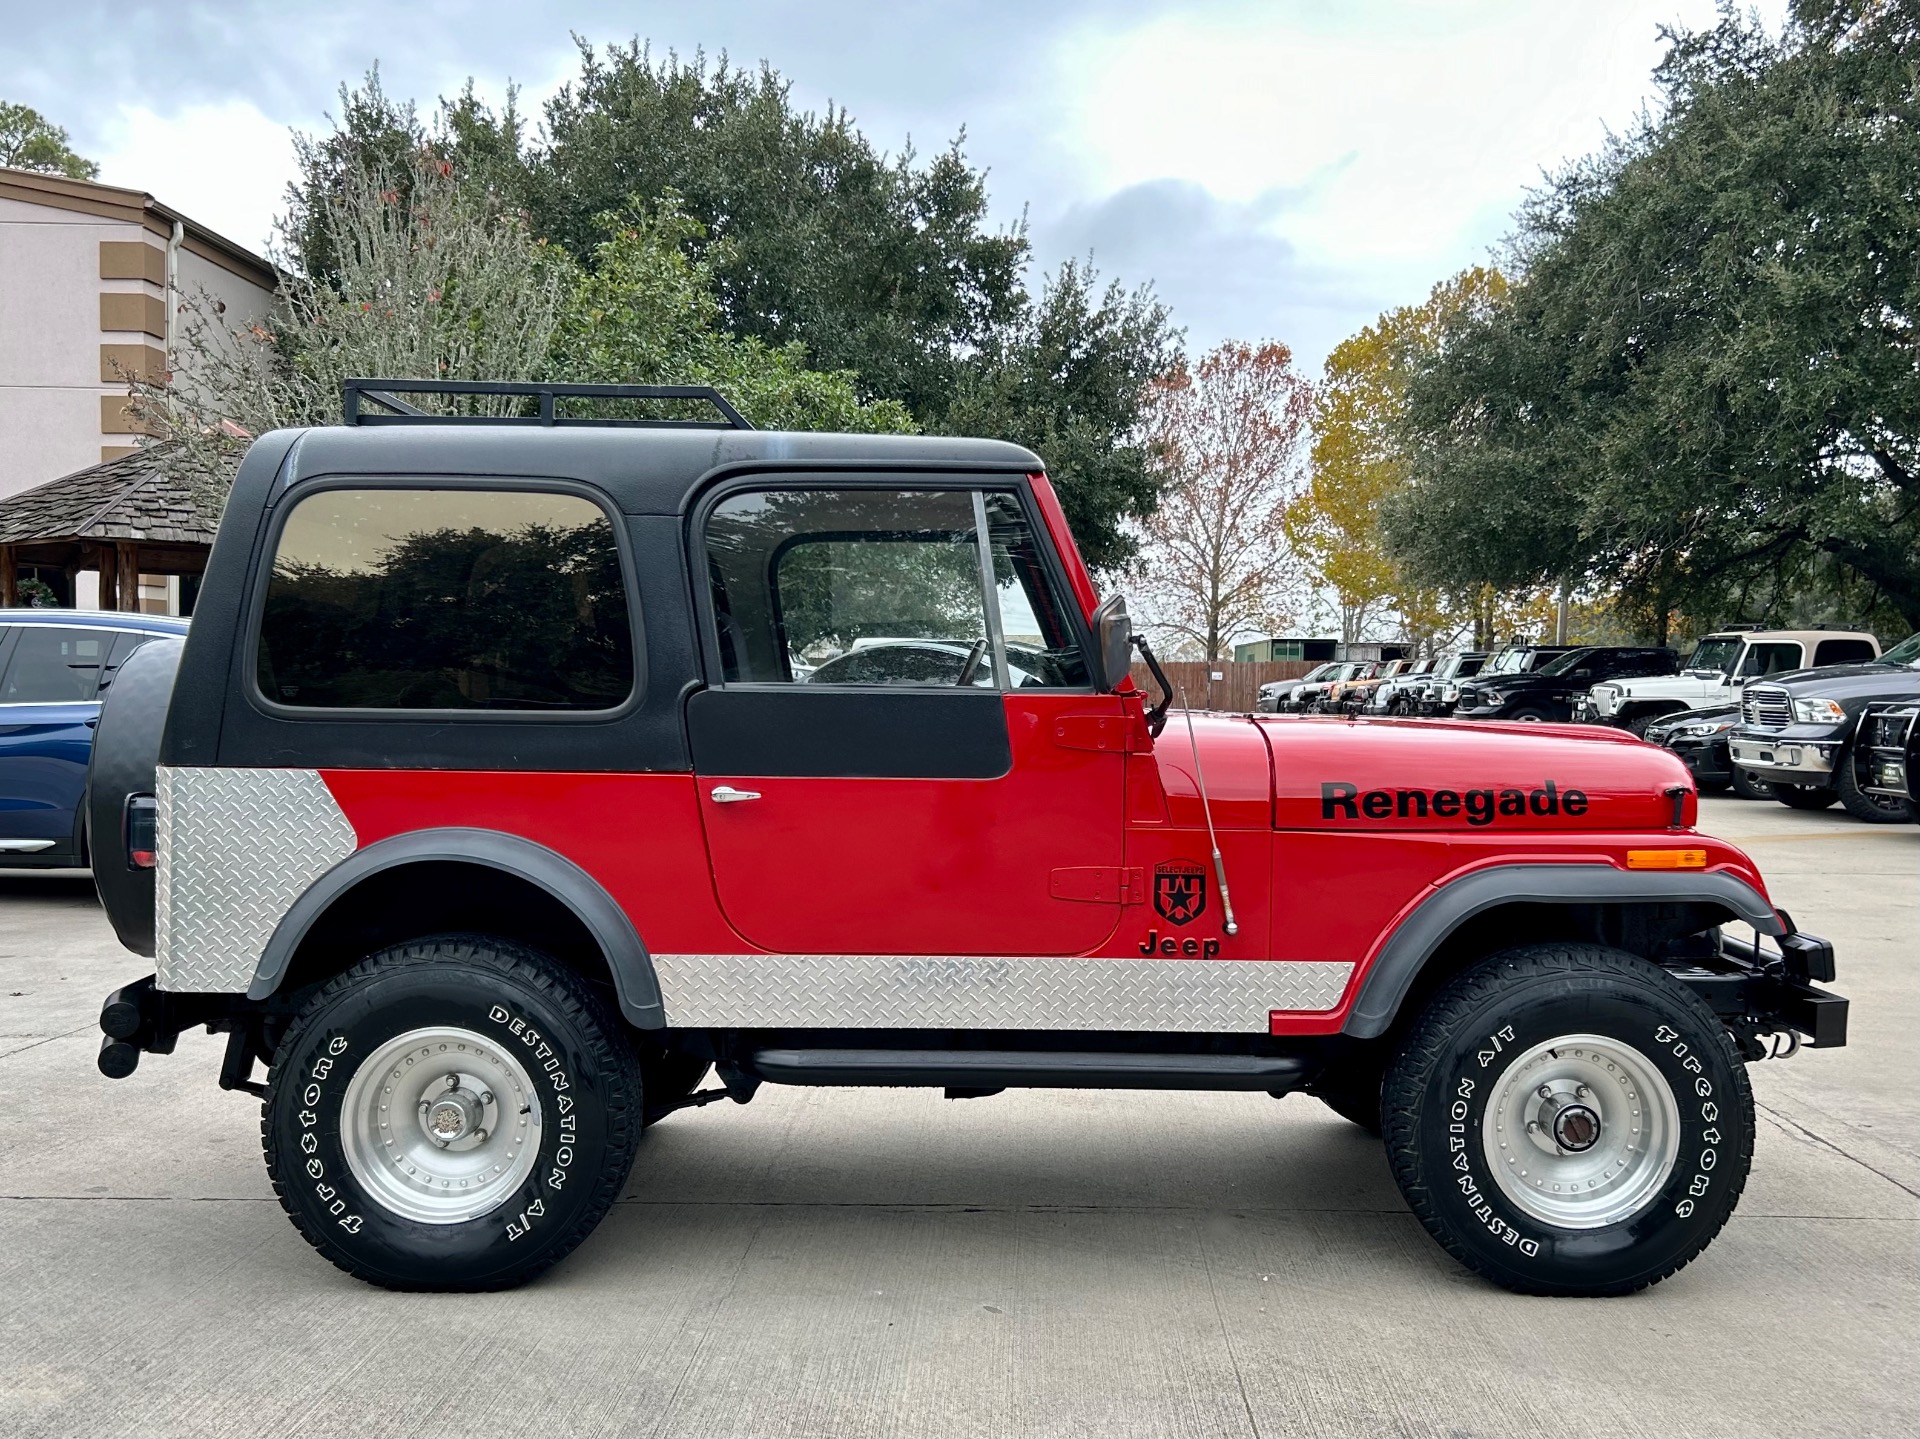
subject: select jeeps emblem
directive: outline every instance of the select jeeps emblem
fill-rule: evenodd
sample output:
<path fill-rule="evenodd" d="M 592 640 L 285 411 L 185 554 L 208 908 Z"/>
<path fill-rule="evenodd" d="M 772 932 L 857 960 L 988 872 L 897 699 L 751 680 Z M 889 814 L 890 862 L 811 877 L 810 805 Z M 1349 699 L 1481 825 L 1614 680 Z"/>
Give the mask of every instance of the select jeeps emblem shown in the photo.
<path fill-rule="evenodd" d="M 1188 860 L 1174 860 L 1159 864 L 1154 868 L 1154 909 L 1172 925 L 1183 926 L 1200 917 L 1206 909 L 1206 871 L 1200 863 Z"/>

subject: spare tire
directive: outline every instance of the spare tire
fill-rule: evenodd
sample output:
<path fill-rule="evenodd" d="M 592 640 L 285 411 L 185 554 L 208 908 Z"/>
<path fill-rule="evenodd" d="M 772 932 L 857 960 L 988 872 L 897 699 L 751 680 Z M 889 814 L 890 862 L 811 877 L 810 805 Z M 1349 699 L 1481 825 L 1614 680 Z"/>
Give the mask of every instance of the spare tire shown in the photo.
<path fill-rule="evenodd" d="M 93 874 L 97 892 L 123 946 L 149 958 L 155 954 L 155 871 L 130 865 L 124 837 L 124 816 L 128 796 L 153 793 L 160 745 L 184 641 L 172 637 L 145 643 L 120 665 L 105 696 L 91 749 L 86 802 Z"/>

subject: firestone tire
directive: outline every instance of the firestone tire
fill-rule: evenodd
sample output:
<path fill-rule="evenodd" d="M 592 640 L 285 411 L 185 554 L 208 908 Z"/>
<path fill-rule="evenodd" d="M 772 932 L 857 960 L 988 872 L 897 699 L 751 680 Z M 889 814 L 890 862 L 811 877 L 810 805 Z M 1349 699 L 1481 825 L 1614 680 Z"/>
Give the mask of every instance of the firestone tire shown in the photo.
<path fill-rule="evenodd" d="M 1633 1292 L 1667 1277 L 1698 1255 L 1725 1225 L 1745 1185 L 1754 1143 L 1754 1107 L 1748 1078 L 1731 1037 L 1704 1002 L 1655 965 L 1621 951 L 1586 944 L 1519 948 L 1493 957 L 1446 985 L 1415 1023 L 1389 1070 L 1382 1100 L 1389 1160 L 1409 1206 L 1434 1238 L 1463 1264 L 1516 1293 L 1606 1297 Z"/>
<path fill-rule="evenodd" d="M 305 1005 L 275 1055 L 262 1114 L 263 1147 L 276 1194 L 303 1236 L 336 1266 L 368 1282 L 396 1290 L 494 1291 L 527 1282 L 569 1254 L 603 1218 L 628 1177 L 641 1127 L 642 1088 L 632 1049 L 615 1020 L 583 980 L 544 954 L 516 944 L 474 935 L 412 941 L 377 953 L 325 984 Z"/>

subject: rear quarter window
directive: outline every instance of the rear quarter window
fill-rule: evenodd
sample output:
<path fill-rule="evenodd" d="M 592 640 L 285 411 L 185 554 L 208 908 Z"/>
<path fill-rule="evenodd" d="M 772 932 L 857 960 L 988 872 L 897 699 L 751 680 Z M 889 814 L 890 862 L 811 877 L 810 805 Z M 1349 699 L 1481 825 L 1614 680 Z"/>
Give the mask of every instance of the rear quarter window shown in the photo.
<path fill-rule="evenodd" d="M 1874 646 L 1866 641 L 1857 639 L 1831 639 L 1821 641 L 1816 647 L 1814 666 L 1868 662 L 1876 657 Z"/>
<path fill-rule="evenodd" d="M 520 490 L 367 488 L 319 491 L 299 500 L 280 531 L 264 602 L 256 659 L 260 693 L 275 705 L 320 709 L 577 712 L 616 709 L 634 690 L 635 662 L 624 575 L 613 524 L 597 503 L 578 495 Z"/>

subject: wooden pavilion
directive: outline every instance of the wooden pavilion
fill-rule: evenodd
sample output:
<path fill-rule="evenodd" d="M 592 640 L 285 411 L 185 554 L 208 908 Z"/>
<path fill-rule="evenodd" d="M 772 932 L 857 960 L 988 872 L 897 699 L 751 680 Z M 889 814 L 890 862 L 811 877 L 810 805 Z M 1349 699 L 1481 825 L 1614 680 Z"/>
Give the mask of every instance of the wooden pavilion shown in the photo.
<path fill-rule="evenodd" d="M 23 577 L 45 579 L 63 607 L 74 605 L 74 579 L 81 571 L 96 570 L 100 577 L 99 605 L 102 610 L 140 611 L 140 577 L 182 576 L 183 612 L 188 612 L 218 524 L 219 512 L 155 449 L 143 449 L 0 499 L 0 608 L 20 604 Z"/>

